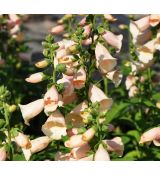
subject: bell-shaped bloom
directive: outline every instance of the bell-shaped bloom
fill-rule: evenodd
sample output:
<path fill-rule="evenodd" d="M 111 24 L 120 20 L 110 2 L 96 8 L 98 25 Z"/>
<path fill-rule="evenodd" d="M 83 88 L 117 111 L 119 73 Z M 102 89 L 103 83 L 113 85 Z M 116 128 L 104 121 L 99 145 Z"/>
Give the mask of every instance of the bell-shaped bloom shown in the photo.
<path fill-rule="evenodd" d="M 15 24 L 13 25 L 17 25 L 20 24 L 21 20 L 19 16 L 15 14 L 9 14 L 8 17 L 9 15 L 9 20 Z"/>
<path fill-rule="evenodd" d="M 87 101 L 85 101 L 81 103 L 74 108 L 70 113 L 66 115 L 65 120 L 67 124 L 72 124 L 74 128 L 75 127 L 76 128 L 84 126 L 85 124 L 83 120 L 83 116 L 84 110 L 88 108 L 88 104 Z"/>
<path fill-rule="evenodd" d="M 122 74 L 119 70 L 113 70 L 115 71 L 108 72 L 106 75 L 107 78 L 111 80 L 112 80 L 112 81 L 115 85 L 117 88 L 119 86 L 122 80 L 123 75 Z"/>
<path fill-rule="evenodd" d="M 69 96 L 64 96 L 63 99 L 63 104 L 66 105 L 71 103 L 77 100 L 77 96 L 75 92 L 74 92 Z"/>
<path fill-rule="evenodd" d="M 123 154 L 124 149 L 124 145 L 121 138 L 120 137 L 116 137 L 110 140 L 104 140 L 103 143 L 105 143 L 107 146 L 107 151 L 114 152 L 115 152 L 120 156 L 124 155 Z"/>
<path fill-rule="evenodd" d="M 81 67 L 75 74 L 73 80 L 73 82 L 74 88 L 79 89 L 83 88 L 84 86 L 85 88 L 86 76 L 86 70 L 85 72 L 84 68 Z"/>
<path fill-rule="evenodd" d="M 143 71 L 152 66 L 154 62 L 154 59 L 151 60 L 147 63 L 146 64 L 139 61 L 133 61 L 131 62 L 131 66 L 132 72 L 134 75 L 141 71 Z"/>
<path fill-rule="evenodd" d="M 94 159 L 96 161 L 110 161 L 110 157 L 107 151 L 103 146 L 104 145 L 100 144 L 95 154 Z"/>
<path fill-rule="evenodd" d="M 41 151 L 47 147 L 50 142 L 51 141 L 49 137 L 45 136 L 41 136 L 43 137 L 39 137 L 35 139 L 31 140 L 31 144 L 30 148 L 22 148 L 23 153 L 26 160 L 28 161 L 32 155 L 33 154 L 38 152 Z"/>
<path fill-rule="evenodd" d="M 155 127 L 147 131 L 142 134 L 139 142 L 140 144 L 153 141 L 153 142 L 155 145 L 156 146 L 160 146 L 160 127 Z"/>
<path fill-rule="evenodd" d="M 31 148 L 30 149 L 32 154 L 33 154 L 37 152 L 41 151 L 47 147 L 50 142 L 51 141 L 49 137 L 45 136 L 41 136 L 43 137 L 39 137 L 33 140 L 31 140 Z"/>
<path fill-rule="evenodd" d="M 83 46 L 84 45 L 87 46 L 91 44 L 92 42 L 92 38 L 88 38 L 82 41 Z"/>
<path fill-rule="evenodd" d="M 82 138 L 84 141 L 90 141 L 94 136 L 96 132 L 95 128 L 91 127 L 93 128 L 89 128 L 86 132 L 83 133 Z"/>
<path fill-rule="evenodd" d="M 113 102 L 112 98 L 108 98 L 100 88 L 99 88 L 95 85 L 91 84 L 89 88 L 89 90 L 88 95 L 92 103 L 99 102 L 100 106 L 100 109 L 99 109 L 101 112 L 106 111 L 111 107 Z"/>
<path fill-rule="evenodd" d="M 45 135 L 54 140 L 60 140 L 62 137 L 63 136 L 67 135 L 66 130 L 66 126 L 64 116 L 57 110 L 51 114 L 45 123 L 42 127 L 42 131 Z"/>
<path fill-rule="evenodd" d="M 6 151 L 4 147 L 1 147 L 0 150 L 0 161 L 5 161 L 7 157 L 7 155 Z"/>
<path fill-rule="evenodd" d="M 121 49 L 122 45 L 123 35 L 122 34 L 118 35 L 115 35 L 115 34 L 111 32 L 106 30 L 102 36 L 107 43 L 117 49 L 118 53 Z"/>
<path fill-rule="evenodd" d="M 51 33 L 55 35 L 59 35 L 63 33 L 65 28 L 64 29 L 64 25 L 58 25 L 54 27 L 50 30 Z"/>
<path fill-rule="evenodd" d="M 133 85 L 135 86 L 133 86 L 130 88 L 128 93 L 129 97 L 133 97 L 138 94 L 139 90 L 137 87 L 138 86 Z"/>
<path fill-rule="evenodd" d="M 160 22 L 160 14 L 151 14 L 149 18 L 149 22 L 152 27 L 153 27 L 157 26 Z"/>
<path fill-rule="evenodd" d="M 112 57 L 109 52 L 102 44 L 98 43 L 97 44 L 95 50 L 96 60 L 96 64 L 97 68 L 99 68 L 101 72 L 105 74 L 113 70 L 113 68 L 117 65 L 117 61 L 116 58 Z"/>
<path fill-rule="evenodd" d="M 72 158 L 79 159 L 86 157 L 88 152 L 90 151 L 90 146 L 87 144 L 84 145 L 80 147 L 74 148 L 71 150 L 71 155 L 74 157 Z"/>
<path fill-rule="evenodd" d="M 35 73 L 31 75 L 27 78 L 24 80 L 30 83 L 38 83 L 44 80 L 45 76 L 42 72 L 37 72 L 39 73 Z"/>
<path fill-rule="evenodd" d="M 114 15 L 109 14 L 104 14 L 104 18 L 107 19 L 107 20 L 113 22 L 118 20 L 113 16 Z"/>
<path fill-rule="evenodd" d="M 43 110 L 44 106 L 44 101 L 43 99 L 39 99 L 39 100 L 34 101 L 26 105 L 21 105 L 19 104 L 20 109 L 24 120 L 26 125 L 30 125 L 29 124 L 30 119 L 34 118 L 36 116 Z"/>
<path fill-rule="evenodd" d="M 91 25 L 87 25 L 83 27 L 84 31 L 83 33 L 85 37 L 88 37 L 90 35 L 91 29 Z"/>
<path fill-rule="evenodd" d="M 155 39 L 152 40 L 148 42 L 144 45 L 138 49 L 138 55 L 139 59 L 141 62 L 146 64 L 153 59 L 153 55 L 156 49 L 155 46 Z"/>
<path fill-rule="evenodd" d="M 73 82 L 64 77 L 63 77 L 57 81 L 57 84 L 63 84 L 64 86 L 63 97 L 66 97 L 72 95 L 74 91 L 74 87 L 72 83 Z"/>
<path fill-rule="evenodd" d="M 93 154 L 90 154 L 92 155 L 79 159 L 78 161 L 93 161 Z"/>
<path fill-rule="evenodd" d="M 128 91 L 134 84 L 135 86 L 137 79 L 138 81 L 138 77 L 133 75 L 128 75 L 125 82 L 126 88 Z"/>
<path fill-rule="evenodd" d="M 86 22 L 86 17 L 83 17 L 79 23 L 80 26 L 85 26 Z"/>
<path fill-rule="evenodd" d="M 140 31 L 136 24 L 132 21 L 131 21 L 129 26 L 129 30 L 132 35 L 134 45 L 135 44 L 139 44 L 141 45 L 145 43 L 149 40 L 150 40 L 152 35 L 151 30 L 146 30 L 142 32 Z"/>
<path fill-rule="evenodd" d="M 143 17 L 138 20 L 134 21 L 134 22 L 140 31 L 142 32 L 149 28 L 150 24 L 150 17 L 148 16 L 144 16 L 146 17 Z"/>
<path fill-rule="evenodd" d="M 78 134 L 80 135 L 74 135 L 69 138 L 69 140 L 65 141 L 64 145 L 69 148 L 75 148 L 80 147 L 88 143 L 82 139 L 82 134 Z"/>
<path fill-rule="evenodd" d="M 57 108 L 58 106 L 62 106 L 63 102 L 61 100 L 60 95 L 59 95 L 57 90 L 55 86 L 53 85 L 52 87 L 48 89 L 48 90 L 44 96 L 44 113 L 45 111 L 46 115 L 49 115 L 49 113 L 54 112 Z"/>
<path fill-rule="evenodd" d="M 31 145 L 30 138 L 29 140 L 28 136 L 24 135 L 24 134 L 19 132 L 18 134 L 14 139 L 17 145 L 22 148 L 29 148 Z"/>

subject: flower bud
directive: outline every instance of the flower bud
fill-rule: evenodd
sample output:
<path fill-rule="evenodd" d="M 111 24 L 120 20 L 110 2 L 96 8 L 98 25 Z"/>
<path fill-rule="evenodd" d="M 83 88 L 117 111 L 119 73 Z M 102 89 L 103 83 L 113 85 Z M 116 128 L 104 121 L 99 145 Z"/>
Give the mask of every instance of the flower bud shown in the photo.
<path fill-rule="evenodd" d="M 38 68 L 43 68 L 47 67 L 50 63 L 50 61 L 46 59 L 44 60 L 42 60 L 36 63 L 35 66 Z"/>
<path fill-rule="evenodd" d="M 44 80 L 45 76 L 42 72 L 37 72 L 39 73 L 35 73 L 31 75 L 27 78 L 25 80 L 30 83 L 38 83 Z"/>
<path fill-rule="evenodd" d="M 64 25 L 58 25 L 56 26 L 51 29 L 51 33 L 55 35 L 58 35 L 64 32 Z"/>
<path fill-rule="evenodd" d="M 56 66 L 56 70 L 61 73 L 65 73 L 66 71 L 66 65 L 62 63 L 61 63 Z"/>
<path fill-rule="evenodd" d="M 9 112 L 11 112 L 11 113 L 15 111 L 17 107 L 15 106 L 17 105 L 12 105 L 10 106 L 9 107 Z"/>

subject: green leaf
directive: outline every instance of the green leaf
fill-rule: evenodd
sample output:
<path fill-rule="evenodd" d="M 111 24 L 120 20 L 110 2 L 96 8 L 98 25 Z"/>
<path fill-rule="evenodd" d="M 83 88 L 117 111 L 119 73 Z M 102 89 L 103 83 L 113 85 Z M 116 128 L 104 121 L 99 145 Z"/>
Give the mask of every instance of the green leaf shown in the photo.
<path fill-rule="evenodd" d="M 119 117 L 120 116 L 121 118 L 121 112 L 126 109 L 129 105 L 129 103 L 120 103 L 118 104 L 114 104 L 111 109 L 112 110 L 108 111 L 108 113 L 106 115 L 106 121 L 109 123 L 113 120 Z"/>
<path fill-rule="evenodd" d="M 5 124 L 5 120 L 4 119 L 0 119 L 0 128 L 2 128 Z"/>
<path fill-rule="evenodd" d="M 131 130 L 127 132 L 127 134 L 134 137 L 137 141 L 138 143 L 140 139 L 140 135 L 138 131 L 136 130 Z"/>
<path fill-rule="evenodd" d="M 150 100 L 146 100 L 142 102 L 144 103 L 144 104 L 149 107 L 155 107 L 155 106 Z"/>
<path fill-rule="evenodd" d="M 156 100 L 160 100 L 160 93 L 157 93 L 153 95 L 152 98 L 152 99 Z"/>

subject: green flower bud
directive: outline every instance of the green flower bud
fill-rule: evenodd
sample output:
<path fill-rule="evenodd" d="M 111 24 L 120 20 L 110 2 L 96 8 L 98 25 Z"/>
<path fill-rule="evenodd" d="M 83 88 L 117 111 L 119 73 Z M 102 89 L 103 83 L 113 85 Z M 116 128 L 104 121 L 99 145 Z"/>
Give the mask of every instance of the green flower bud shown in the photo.
<path fill-rule="evenodd" d="M 66 72 L 66 65 L 61 63 L 56 66 L 56 71 L 59 72 L 63 73 Z"/>
<path fill-rule="evenodd" d="M 12 105 L 10 106 L 9 107 L 9 112 L 11 112 L 11 113 L 15 111 L 17 107 L 15 106 L 17 105 Z"/>

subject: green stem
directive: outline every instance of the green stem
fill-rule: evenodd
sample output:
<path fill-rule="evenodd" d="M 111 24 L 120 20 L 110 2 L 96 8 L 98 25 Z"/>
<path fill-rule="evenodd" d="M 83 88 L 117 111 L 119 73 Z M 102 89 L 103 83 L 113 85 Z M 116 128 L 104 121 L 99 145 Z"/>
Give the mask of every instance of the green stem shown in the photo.
<path fill-rule="evenodd" d="M 148 68 L 148 73 L 149 85 L 149 89 L 151 93 L 152 91 L 152 83 L 151 74 L 151 70 L 152 69 Z"/>
<path fill-rule="evenodd" d="M 107 96 L 108 92 L 108 79 L 104 77 L 103 79 L 104 85 L 104 91 Z"/>
<path fill-rule="evenodd" d="M 13 158 L 13 152 L 11 142 L 11 135 L 10 120 L 10 113 L 9 113 L 7 105 L 4 103 L 3 105 L 4 111 L 4 115 L 6 122 L 7 130 L 8 134 L 8 138 L 9 152 L 9 160 L 11 161 Z"/>

